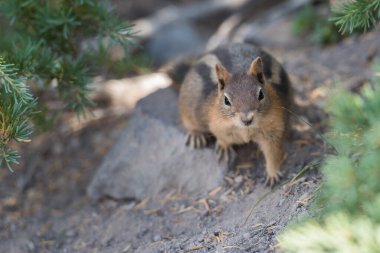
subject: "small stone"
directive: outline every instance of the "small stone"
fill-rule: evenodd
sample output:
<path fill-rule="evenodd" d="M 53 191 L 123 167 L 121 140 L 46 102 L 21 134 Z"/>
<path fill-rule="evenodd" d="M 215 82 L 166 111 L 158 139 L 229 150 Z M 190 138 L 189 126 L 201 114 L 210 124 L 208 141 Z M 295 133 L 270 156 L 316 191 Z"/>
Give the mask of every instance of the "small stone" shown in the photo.
<path fill-rule="evenodd" d="M 54 144 L 52 149 L 54 154 L 57 155 L 61 154 L 63 152 L 63 148 L 64 148 L 62 144 L 58 143 L 55 143 L 55 146 Z"/>
<path fill-rule="evenodd" d="M 118 203 L 116 201 L 112 200 L 106 200 L 104 204 L 106 208 L 111 209 L 113 209 L 117 207 Z"/>
<path fill-rule="evenodd" d="M 68 146 L 72 149 L 77 149 L 79 148 L 81 144 L 79 139 L 77 138 L 72 138 L 74 139 L 70 139 L 69 144 Z"/>
<path fill-rule="evenodd" d="M 223 247 L 222 245 L 218 244 L 217 246 L 216 244 L 216 249 L 215 253 L 225 253 L 226 252 Z"/>
<path fill-rule="evenodd" d="M 16 232 L 17 228 L 17 225 L 15 223 L 11 223 L 10 228 L 11 232 Z"/>
<path fill-rule="evenodd" d="M 72 237 L 76 235 L 76 234 L 75 230 L 71 230 L 73 229 L 66 231 L 66 234 L 65 232 L 66 237 Z"/>
<path fill-rule="evenodd" d="M 250 233 L 248 232 L 246 233 L 244 233 L 243 236 L 244 239 L 250 239 L 251 237 Z"/>
<path fill-rule="evenodd" d="M 27 244 L 27 246 L 28 250 L 33 252 L 34 250 L 35 252 L 35 246 L 33 242 L 32 241 L 28 241 Z"/>
<path fill-rule="evenodd" d="M 241 184 L 243 181 L 243 177 L 244 176 L 240 175 L 236 177 L 235 178 L 234 180 L 236 184 Z"/>
<path fill-rule="evenodd" d="M 154 235 L 153 240 L 153 241 L 158 242 L 156 241 L 161 241 L 162 239 L 160 235 Z"/>

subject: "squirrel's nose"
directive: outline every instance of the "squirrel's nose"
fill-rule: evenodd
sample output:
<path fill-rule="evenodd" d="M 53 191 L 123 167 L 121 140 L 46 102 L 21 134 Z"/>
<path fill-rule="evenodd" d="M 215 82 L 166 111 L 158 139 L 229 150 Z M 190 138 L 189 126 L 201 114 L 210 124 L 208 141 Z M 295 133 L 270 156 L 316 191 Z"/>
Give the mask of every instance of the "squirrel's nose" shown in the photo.
<path fill-rule="evenodd" d="M 250 119 L 245 119 L 243 120 L 242 118 L 242 121 L 244 125 L 249 126 L 252 122 L 254 120 Z"/>
<path fill-rule="evenodd" d="M 247 114 L 249 115 L 242 115 L 241 118 L 242 123 L 246 126 L 249 126 L 253 121 L 253 115 L 251 114 Z"/>

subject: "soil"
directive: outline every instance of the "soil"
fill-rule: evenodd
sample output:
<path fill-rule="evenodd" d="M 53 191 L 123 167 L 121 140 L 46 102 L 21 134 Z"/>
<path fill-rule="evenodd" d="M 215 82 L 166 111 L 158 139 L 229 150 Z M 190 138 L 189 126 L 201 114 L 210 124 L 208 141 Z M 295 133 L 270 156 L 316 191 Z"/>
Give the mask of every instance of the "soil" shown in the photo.
<path fill-rule="evenodd" d="M 320 160 L 329 150 L 319 136 L 326 129 L 328 115 L 321 109 L 332 87 L 340 80 L 342 84 L 353 90 L 360 89 L 362 83 L 369 78 L 370 64 L 375 55 L 379 57 L 380 31 L 373 31 L 359 37 L 349 38 L 339 44 L 324 48 L 315 47 L 299 38 L 293 38 L 293 42 L 300 46 L 295 48 L 288 45 L 265 47 L 265 37 L 261 38 L 263 46 L 282 62 L 290 75 L 295 89 L 295 100 L 298 105 L 297 116 L 292 117 L 292 132 L 286 144 L 287 157 L 284 164 L 284 177 L 276 187 L 271 189 L 263 185 L 264 173 L 263 157 L 257 152 L 257 163 L 252 167 L 243 165 L 227 172 L 224 184 L 200 196 L 191 196 L 180 189 L 168 189 L 154 198 L 117 200 L 108 198 L 95 202 L 86 196 L 86 188 L 108 151 L 118 139 L 121 132 L 128 123 L 128 115 L 113 114 L 111 105 L 104 105 L 96 109 L 98 117 L 77 122 L 75 115 L 67 114 L 53 131 L 34 137 L 32 143 L 20 146 L 22 159 L 13 174 L 2 168 L 0 175 L 0 252 L 18 253 L 23 252 L 229 252 L 279 252 L 277 237 L 286 226 L 308 214 L 308 206 L 322 180 L 319 170 Z M 290 30 L 291 16 L 285 18 L 288 25 L 286 29 Z M 304 123 L 304 119 L 311 123 L 312 127 Z M 276 34 L 275 29 L 270 35 Z"/>

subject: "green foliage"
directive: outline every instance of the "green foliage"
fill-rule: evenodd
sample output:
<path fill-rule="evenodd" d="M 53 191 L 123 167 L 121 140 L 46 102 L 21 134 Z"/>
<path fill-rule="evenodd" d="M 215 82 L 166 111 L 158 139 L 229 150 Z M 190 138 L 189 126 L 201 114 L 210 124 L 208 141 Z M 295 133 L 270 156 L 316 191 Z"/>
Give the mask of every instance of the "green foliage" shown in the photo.
<path fill-rule="evenodd" d="M 333 93 L 327 103 L 326 108 L 331 116 L 330 125 L 330 130 L 326 137 L 337 151 L 337 155 L 329 156 L 325 161 L 323 172 L 325 180 L 317 197 L 311 208 L 316 216 L 286 230 L 279 238 L 281 247 L 288 252 L 307 252 L 311 253 L 334 252 L 380 252 L 380 165 L 380 61 L 375 67 L 376 74 L 371 86 L 366 86 L 359 94 L 355 94 L 341 88 Z M 351 33 L 358 30 L 365 30 L 371 28 L 380 17 L 380 0 L 358 0 L 356 1 L 346 1 L 333 10 L 334 17 L 330 19 L 340 28 L 341 33 Z"/>
<path fill-rule="evenodd" d="M 328 137 L 338 151 L 339 155 L 327 158 L 323 171 L 327 177 L 321 196 L 321 203 L 327 203 L 325 211 L 330 212 L 340 210 L 344 210 L 350 214 L 355 215 L 365 215 L 380 223 L 380 219 L 369 212 L 368 205 L 375 204 L 380 197 L 380 185 L 377 181 L 380 175 L 380 135 L 379 129 L 380 123 L 380 89 L 373 90 L 369 85 L 363 90 L 361 94 L 353 94 L 347 91 L 342 91 L 334 94 L 329 102 L 327 109 L 334 118 L 331 121 L 332 134 Z M 380 85 L 380 79 L 375 80 L 375 85 Z"/>
<path fill-rule="evenodd" d="M 22 79 L 17 76 L 18 70 L 11 64 L 6 64 L 0 56 L 0 167 L 4 162 L 11 171 L 11 164 L 17 163 L 19 156 L 16 150 L 12 150 L 7 146 L 12 139 L 18 142 L 30 142 L 31 126 L 29 123 L 30 119 L 24 115 L 29 114 L 36 103 L 36 99 L 31 94 L 23 79 Z"/>
<path fill-rule="evenodd" d="M 91 71 L 97 67 L 97 62 L 89 61 L 87 55 L 92 55 L 100 46 L 106 50 L 115 45 L 121 45 L 128 53 L 128 46 L 132 43 L 131 36 L 133 36 L 132 27 L 117 20 L 103 1 L 81 0 L 42 1 L 38 0 L 7 0 L 0 7 L 0 12 L 8 18 L 14 32 L 9 34 L 7 40 L 13 41 L 11 48 L 0 48 L 8 62 L 14 63 L 18 67 L 20 75 L 32 80 L 39 92 L 43 92 L 50 85 L 52 80 L 56 80 L 59 97 L 63 100 L 65 108 L 73 109 L 80 113 L 84 113 L 87 106 L 91 105 L 88 85 L 90 81 Z M 90 43 L 92 39 L 97 42 L 95 46 Z"/>
<path fill-rule="evenodd" d="M 29 141 L 31 129 L 29 122 L 30 113 L 36 110 L 36 101 L 32 96 L 30 90 L 39 98 L 39 105 L 40 111 L 49 113 L 40 113 L 33 116 L 39 122 L 51 124 L 58 115 L 67 110 L 72 110 L 83 116 L 88 107 L 93 104 L 89 97 L 91 77 L 101 69 L 102 61 L 94 61 L 97 54 L 104 54 L 103 59 L 108 60 L 109 50 L 114 47 L 122 48 L 124 59 L 120 60 L 127 62 L 130 47 L 135 45 L 133 38 L 134 33 L 131 25 L 118 20 L 105 1 L 97 0 L 2 0 L 0 4 L 0 20 L 3 32 L 0 37 L 0 54 L 3 58 L 0 64 L 1 97 L 0 106 L 1 111 L 0 148 L 0 166 L 3 161 L 9 166 L 17 161 L 18 154 L 9 148 L 10 140 L 23 141 Z M 47 107 L 48 99 L 53 100 L 60 106 L 54 109 Z"/>
<path fill-rule="evenodd" d="M 348 91 L 340 89 L 332 94 L 327 105 L 327 109 L 331 116 L 330 131 L 327 138 L 336 149 L 338 154 L 327 158 L 323 167 L 323 173 L 326 179 L 317 199 L 311 209 L 318 210 L 319 220 L 312 220 L 288 230 L 280 239 L 282 247 L 291 252 L 380 252 L 380 186 L 379 182 L 380 174 L 380 85 L 380 63 L 376 67 L 377 76 L 373 81 L 373 88 L 369 86 L 365 87 L 360 94 L 354 94 Z"/>
<path fill-rule="evenodd" d="M 310 41 L 319 45 L 324 45 L 334 43 L 341 39 L 342 36 L 340 36 L 336 27 L 332 23 L 328 22 L 326 15 L 323 15 L 318 12 L 317 8 L 311 5 L 307 5 L 294 17 L 292 25 L 292 30 L 294 34 L 299 35 L 307 35 Z"/>
<path fill-rule="evenodd" d="M 347 1 L 339 4 L 337 8 L 333 10 L 333 17 L 330 19 L 339 27 L 340 27 L 339 31 L 342 33 L 351 33 L 357 29 L 364 30 L 364 31 L 373 27 L 380 18 L 380 0 L 357 0 L 353 1 Z"/>
<path fill-rule="evenodd" d="M 290 252 L 309 253 L 334 252 L 361 253 L 371 253 L 380 252 L 380 225 L 374 223 L 367 217 L 358 217 L 354 219 L 349 215 L 342 213 L 337 213 L 331 216 L 327 216 L 322 224 L 312 221 L 302 226 L 299 226 L 285 233 L 281 238 L 280 242 L 281 246 Z"/>

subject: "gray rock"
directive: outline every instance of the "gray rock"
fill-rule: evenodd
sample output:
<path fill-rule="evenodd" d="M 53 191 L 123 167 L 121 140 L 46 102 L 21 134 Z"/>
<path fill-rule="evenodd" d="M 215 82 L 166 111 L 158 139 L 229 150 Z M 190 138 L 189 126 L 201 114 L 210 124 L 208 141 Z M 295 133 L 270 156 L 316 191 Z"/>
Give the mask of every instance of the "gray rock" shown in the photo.
<path fill-rule="evenodd" d="M 193 194 L 203 194 L 223 183 L 223 177 L 227 168 L 227 164 L 218 164 L 215 153 L 212 149 L 193 150 L 185 146 L 185 134 L 179 125 L 177 100 L 178 96 L 174 90 L 167 88 L 158 91 L 141 100 L 138 104 L 126 127 L 121 134 L 120 139 L 106 156 L 91 182 L 87 190 L 88 195 L 95 200 L 108 196 L 117 199 L 135 198 L 140 199 L 150 196 L 154 196 L 166 189 L 181 189 Z"/>
<path fill-rule="evenodd" d="M 153 60 L 155 65 L 160 65 L 177 56 L 184 54 L 189 54 L 197 52 L 201 50 L 203 46 L 203 41 L 198 33 L 194 27 L 188 22 L 183 21 L 181 22 L 177 22 L 166 25 L 159 29 L 151 38 L 147 44 L 146 48 L 149 55 Z"/>
<path fill-rule="evenodd" d="M 155 242 L 163 240 L 162 239 L 160 235 L 156 234 L 155 236 L 154 234 L 153 241 Z"/>

